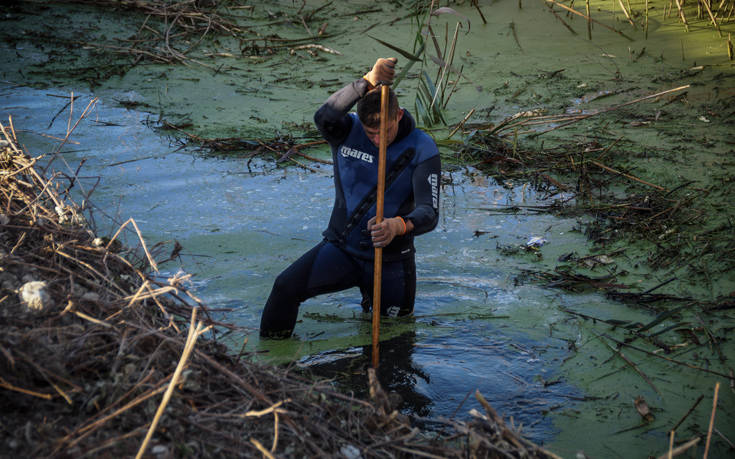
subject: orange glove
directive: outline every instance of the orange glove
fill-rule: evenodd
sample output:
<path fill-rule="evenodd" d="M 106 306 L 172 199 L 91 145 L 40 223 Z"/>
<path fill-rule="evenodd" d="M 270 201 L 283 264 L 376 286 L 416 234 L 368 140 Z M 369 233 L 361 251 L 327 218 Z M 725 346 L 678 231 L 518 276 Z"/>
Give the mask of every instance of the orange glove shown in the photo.
<path fill-rule="evenodd" d="M 401 217 L 386 218 L 379 224 L 375 224 L 376 217 L 372 217 L 367 224 L 368 231 L 370 231 L 374 247 L 384 247 L 390 244 L 395 237 L 404 235 L 407 231 L 407 226 L 405 220 Z"/>
<path fill-rule="evenodd" d="M 397 58 L 379 58 L 370 71 L 363 78 L 370 83 L 372 89 L 382 82 L 386 84 L 392 84 L 395 74 L 395 66 L 397 62 Z"/>

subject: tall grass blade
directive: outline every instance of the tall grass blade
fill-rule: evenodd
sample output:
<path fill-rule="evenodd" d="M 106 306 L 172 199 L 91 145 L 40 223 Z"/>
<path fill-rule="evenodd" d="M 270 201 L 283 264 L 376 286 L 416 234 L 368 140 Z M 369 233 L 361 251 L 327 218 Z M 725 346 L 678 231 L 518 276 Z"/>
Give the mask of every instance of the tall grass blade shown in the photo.
<path fill-rule="evenodd" d="M 409 52 L 375 37 L 368 35 L 371 38 L 375 40 L 385 46 L 395 51 L 411 61 L 419 61 L 422 59 L 418 55 L 414 55 Z"/>
<path fill-rule="evenodd" d="M 421 60 L 409 60 L 408 64 L 402 67 L 402 69 L 394 81 L 393 88 L 397 87 L 399 83 L 403 80 L 415 63 Z M 423 52 L 425 47 L 425 43 L 422 43 L 418 50 L 416 52 L 416 56 L 420 56 Z"/>

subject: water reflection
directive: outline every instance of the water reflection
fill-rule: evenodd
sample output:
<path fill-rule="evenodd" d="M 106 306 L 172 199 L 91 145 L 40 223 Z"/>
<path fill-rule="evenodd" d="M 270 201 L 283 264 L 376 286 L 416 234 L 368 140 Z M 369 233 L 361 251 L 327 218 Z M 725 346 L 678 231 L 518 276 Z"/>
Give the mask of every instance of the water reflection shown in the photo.
<path fill-rule="evenodd" d="M 416 332 L 412 330 L 381 342 L 379 354 L 378 378 L 385 391 L 390 394 L 391 401 L 395 403 L 394 407 L 404 413 L 423 417 L 430 416 L 432 400 L 416 389 L 420 380 L 427 384 L 431 383 L 429 375 L 413 358 L 416 341 Z M 327 352 L 302 360 L 302 364 L 306 365 L 317 377 L 336 378 L 335 383 L 338 388 L 346 393 L 351 393 L 360 398 L 369 398 L 366 371 L 372 364 L 372 345 L 365 345 L 345 351 Z"/>

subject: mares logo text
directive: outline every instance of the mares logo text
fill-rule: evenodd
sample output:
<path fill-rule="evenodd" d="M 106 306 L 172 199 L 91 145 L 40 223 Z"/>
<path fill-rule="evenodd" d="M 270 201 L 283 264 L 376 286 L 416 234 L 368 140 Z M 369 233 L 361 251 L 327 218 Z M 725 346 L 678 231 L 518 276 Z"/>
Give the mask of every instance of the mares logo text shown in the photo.
<path fill-rule="evenodd" d="M 352 157 L 364 161 L 368 163 L 373 163 L 373 155 L 351 148 L 344 146 L 340 147 L 340 154 L 344 157 Z"/>

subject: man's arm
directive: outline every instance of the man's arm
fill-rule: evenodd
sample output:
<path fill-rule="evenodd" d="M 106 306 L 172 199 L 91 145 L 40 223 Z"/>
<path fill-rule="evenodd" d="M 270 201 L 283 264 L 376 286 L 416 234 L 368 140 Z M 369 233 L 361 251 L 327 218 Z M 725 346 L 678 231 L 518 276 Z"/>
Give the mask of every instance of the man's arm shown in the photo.
<path fill-rule="evenodd" d="M 343 142 L 349 133 L 352 126 L 352 119 L 347 115 L 349 111 L 359 99 L 363 97 L 369 90 L 370 83 L 362 77 L 332 94 L 322 106 L 317 111 L 314 117 L 315 124 L 322 135 L 330 145 L 337 145 Z"/>
<path fill-rule="evenodd" d="M 314 119 L 317 127 L 324 138 L 333 146 L 341 144 L 349 133 L 352 126 L 352 120 L 347 114 L 354 104 L 368 92 L 376 87 L 379 82 L 390 84 L 393 80 L 395 73 L 396 58 L 379 58 L 368 73 L 364 76 L 332 94 L 316 113 Z"/>
<path fill-rule="evenodd" d="M 412 224 L 412 228 L 414 235 L 419 235 L 430 231 L 434 229 L 438 223 L 439 207 L 439 184 L 441 169 L 441 163 L 440 156 L 437 154 L 419 164 L 414 172 L 412 180 L 413 184 L 414 198 L 416 207 L 413 211 L 404 217 L 408 225 Z M 411 232 L 411 227 L 407 229 Z"/>
<path fill-rule="evenodd" d="M 379 224 L 375 224 L 375 216 L 367 222 L 367 227 L 371 234 L 372 240 L 375 247 L 384 247 L 391 243 L 394 238 L 409 233 L 419 235 L 433 230 L 438 222 L 439 190 L 439 184 L 441 165 L 440 156 L 436 154 L 418 165 L 414 173 L 412 180 L 414 195 L 415 209 L 406 216 L 399 216 L 385 219 Z"/>

